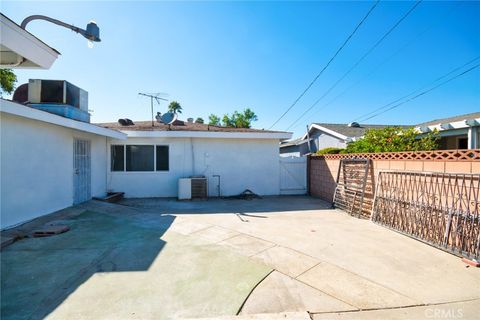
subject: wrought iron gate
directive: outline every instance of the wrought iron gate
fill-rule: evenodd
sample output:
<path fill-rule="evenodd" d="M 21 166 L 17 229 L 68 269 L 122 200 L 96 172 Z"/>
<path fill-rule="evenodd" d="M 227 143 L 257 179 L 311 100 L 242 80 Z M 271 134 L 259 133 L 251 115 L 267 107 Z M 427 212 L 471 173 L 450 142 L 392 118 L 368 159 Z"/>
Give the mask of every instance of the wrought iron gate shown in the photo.
<path fill-rule="evenodd" d="M 91 199 L 91 162 L 90 158 L 91 154 L 90 145 L 90 141 L 86 140 L 74 139 L 73 150 L 73 171 L 74 204 L 81 203 Z"/>
<path fill-rule="evenodd" d="M 360 217 L 364 211 L 364 207 L 365 193 L 370 166 L 370 159 L 343 159 L 340 163 L 336 181 L 336 186 L 334 194 L 333 203 L 334 207 L 337 207 L 351 214 Z"/>
<path fill-rule="evenodd" d="M 416 172 L 380 172 L 378 178 L 372 218 L 374 222 L 390 228 L 455 254 L 471 258 L 479 259 L 480 249 L 480 175 L 473 174 L 422 173 Z"/>

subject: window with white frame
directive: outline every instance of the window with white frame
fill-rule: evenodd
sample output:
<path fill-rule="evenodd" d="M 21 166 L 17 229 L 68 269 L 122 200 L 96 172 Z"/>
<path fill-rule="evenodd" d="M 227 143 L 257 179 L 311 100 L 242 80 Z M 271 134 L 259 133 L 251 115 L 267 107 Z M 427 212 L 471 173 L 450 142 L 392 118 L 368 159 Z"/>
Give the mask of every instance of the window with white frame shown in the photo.
<path fill-rule="evenodd" d="M 111 145 L 111 171 L 118 172 L 136 172 L 169 171 L 169 145 Z"/>

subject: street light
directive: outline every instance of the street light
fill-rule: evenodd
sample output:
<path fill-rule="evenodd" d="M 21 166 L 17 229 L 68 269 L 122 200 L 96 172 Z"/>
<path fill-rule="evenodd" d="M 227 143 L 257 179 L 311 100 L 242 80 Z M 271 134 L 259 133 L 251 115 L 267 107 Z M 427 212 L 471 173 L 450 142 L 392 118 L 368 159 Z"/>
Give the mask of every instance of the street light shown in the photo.
<path fill-rule="evenodd" d="M 99 28 L 95 22 L 91 21 L 87 25 L 85 30 L 77 27 L 49 17 L 41 15 L 33 15 L 24 19 L 21 24 L 21 29 L 25 29 L 28 23 L 33 20 L 45 20 L 50 22 L 72 30 L 73 31 L 80 34 L 90 41 L 100 42 Z"/>

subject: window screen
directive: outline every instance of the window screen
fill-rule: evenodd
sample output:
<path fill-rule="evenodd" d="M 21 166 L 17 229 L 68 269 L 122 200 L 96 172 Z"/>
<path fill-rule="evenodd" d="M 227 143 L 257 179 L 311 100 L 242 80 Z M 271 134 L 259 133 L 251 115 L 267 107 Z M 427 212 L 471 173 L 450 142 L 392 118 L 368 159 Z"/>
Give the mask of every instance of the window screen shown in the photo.
<path fill-rule="evenodd" d="M 154 171 L 154 145 L 126 145 L 126 171 Z"/>
<path fill-rule="evenodd" d="M 111 148 L 111 171 L 124 171 L 124 146 L 122 145 L 112 145 Z"/>
<path fill-rule="evenodd" d="M 159 171 L 168 171 L 169 169 L 169 147 L 167 146 L 156 146 L 156 170 Z"/>

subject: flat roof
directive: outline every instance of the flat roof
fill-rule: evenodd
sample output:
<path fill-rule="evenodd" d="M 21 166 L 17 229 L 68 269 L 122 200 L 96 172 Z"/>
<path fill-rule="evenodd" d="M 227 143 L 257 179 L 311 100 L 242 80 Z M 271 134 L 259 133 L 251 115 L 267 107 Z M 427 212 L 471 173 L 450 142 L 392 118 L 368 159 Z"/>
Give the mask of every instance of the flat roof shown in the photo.
<path fill-rule="evenodd" d="M 117 122 L 107 123 L 98 123 L 97 125 L 106 128 L 120 131 L 125 133 L 130 137 L 190 137 L 241 138 L 254 138 L 277 139 L 283 140 L 291 138 L 292 132 L 274 131 L 250 128 L 236 128 L 188 122 L 177 120 L 169 125 L 156 122 L 152 123 L 151 121 L 133 121 L 135 125 L 123 126 Z"/>
<path fill-rule="evenodd" d="M 114 130 L 106 128 L 93 124 L 79 121 L 67 118 L 44 111 L 40 110 L 8 100 L 0 99 L 0 112 L 26 118 L 33 120 L 40 121 L 60 126 L 85 132 L 117 139 L 127 139 L 127 134 Z"/>

